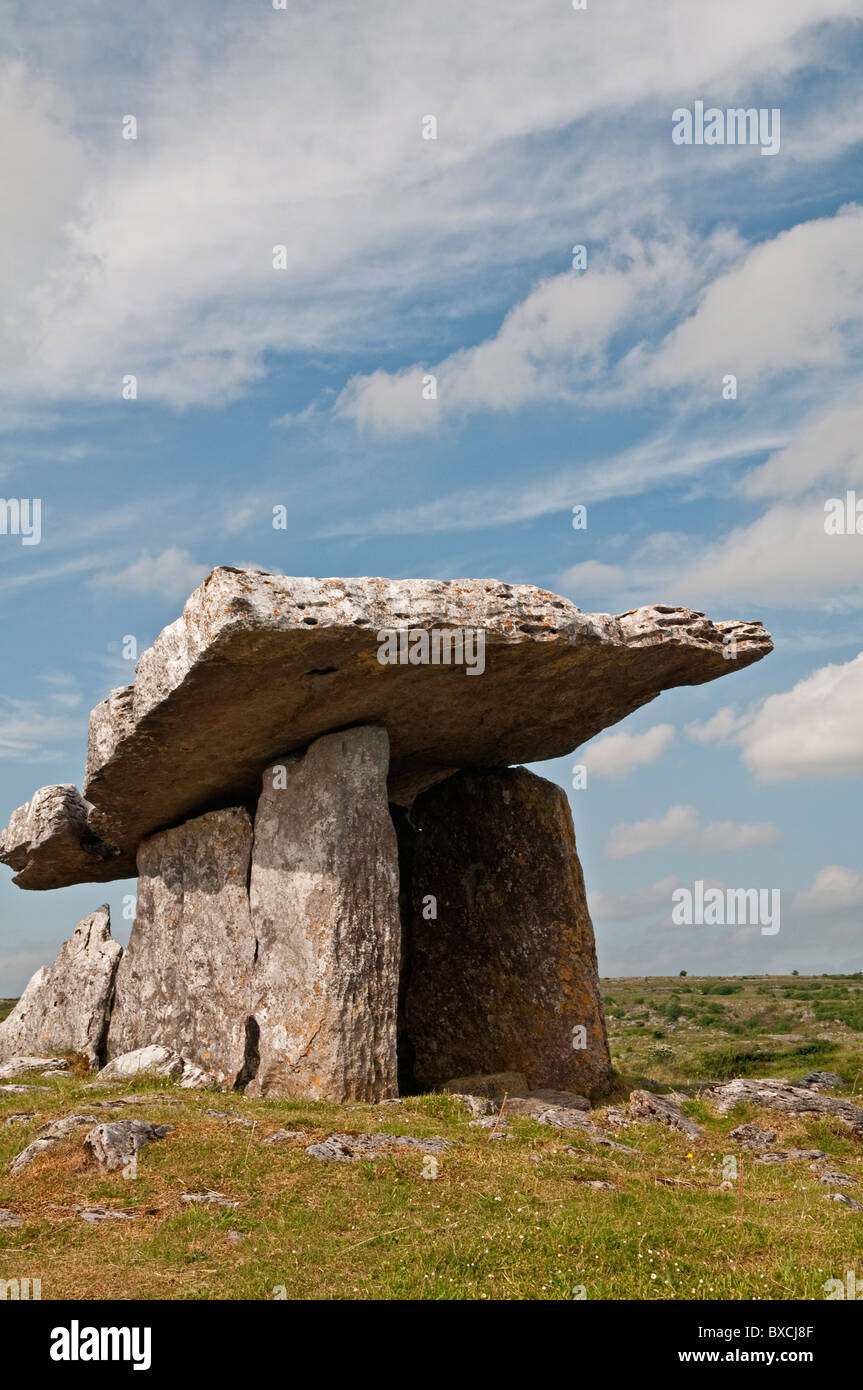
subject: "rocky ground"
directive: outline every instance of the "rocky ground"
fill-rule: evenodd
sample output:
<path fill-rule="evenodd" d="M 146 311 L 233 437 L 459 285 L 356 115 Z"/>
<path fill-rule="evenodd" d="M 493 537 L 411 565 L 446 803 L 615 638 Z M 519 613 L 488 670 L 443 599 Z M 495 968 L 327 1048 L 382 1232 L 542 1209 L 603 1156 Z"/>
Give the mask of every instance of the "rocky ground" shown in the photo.
<path fill-rule="evenodd" d="M 863 978 L 859 977 L 604 980 L 618 1088 L 603 1105 L 588 1112 L 562 1094 L 521 1095 L 517 1077 L 474 1087 L 473 1100 L 439 1094 L 362 1106 L 252 1098 L 183 1088 L 170 1080 L 97 1081 L 74 1059 L 11 1067 L 0 1080 L 0 1279 L 42 1279 L 42 1298 L 248 1299 L 297 1298 L 615 1299 L 825 1298 L 824 1283 L 859 1265 L 863 1226 Z"/>

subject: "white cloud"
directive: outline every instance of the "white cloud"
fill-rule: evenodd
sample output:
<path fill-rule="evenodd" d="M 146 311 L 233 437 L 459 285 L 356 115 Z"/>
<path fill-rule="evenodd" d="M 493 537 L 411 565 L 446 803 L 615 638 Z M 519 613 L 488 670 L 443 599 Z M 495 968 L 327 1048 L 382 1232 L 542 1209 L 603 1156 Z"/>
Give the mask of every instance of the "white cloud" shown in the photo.
<path fill-rule="evenodd" d="M 404 329 L 403 300 L 430 288 L 443 315 L 502 300 L 488 269 L 546 255 L 600 221 L 617 198 L 644 206 L 664 176 L 684 187 L 721 165 L 683 159 L 670 142 L 670 113 L 682 93 L 721 89 L 732 100 L 768 73 L 773 88 L 808 63 L 821 60 L 829 21 L 859 14 L 859 0 L 823 0 L 816 15 L 809 0 L 729 0 L 716 11 L 668 0 L 660 15 L 633 5 L 605 4 L 587 19 L 556 0 L 501 0 L 481 6 L 438 0 L 432 25 L 421 9 L 372 0 L 356 8 L 349 26 L 334 25 L 326 7 L 300 4 L 283 13 L 216 3 L 178 7 L 155 0 L 143 11 L 92 0 L 86 26 L 71 14 L 47 26 L 21 6 L 6 28 L 7 49 L 27 55 L 4 69 L 0 97 L 0 176 L 6 195 L 0 276 L 7 279 L 0 370 L 6 387 L 35 398 L 118 399 L 121 375 L 138 374 L 141 400 L 219 403 L 244 390 L 266 369 L 267 353 L 391 344 Z M 583 142 L 578 157 L 546 140 L 538 159 L 535 139 L 630 112 L 631 154 L 610 163 L 603 139 Z M 823 101 L 814 113 L 829 141 L 811 142 L 808 157 L 820 159 L 847 139 L 844 119 L 824 123 Z M 474 364 L 476 390 L 487 398 L 502 395 L 491 351 Z M 119 121 L 131 102 L 140 119 L 138 141 L 122 141 Z M 439 140 L 422 142 L 419 121 L 431 109 L 439 116 Z M 94 67 L 93 31 L 122 62 Z M 274 272 L 270 252 L 277 243 L 288 246 L 288 270 Z M 656 117 L 668 110 L 667 141 L 654 137 Z M 510 340 L 530 390 L 530 363 Z M 477 270 L 486 283 L 465 291 Z"/>
<path fill-rule="evenodd" d="M 777 826 L 767 822 L 747 824 L 730 821 L 708 823 L 699 835 L 695 848 L 710 852 L 731 852 L 754 848 L 772 847 L 782 843 L 783 837 Z"/>
<path fill-rule="evenodd" d="M 640 734 L 621 732 L 604 736 L 588 746 L 580 756 L 580 760 L 587 769 L 589 774 L 615 781 L 623 780 L 637 767 L 656 763 L 673 739 L 675 731 L 673 725 L 661 724 L 653 727 Z"/>
<path fill-rule="evenodd" d="M 863 774 L 863 652 L 847 663 L 822 666 L 788 690 L 770 696 L 752 710 L 738 716 L 731 707 L 724 707 L 708 722 L 686 726 L 687 734 L 701 742 L 732 743 L 740 747 L 745 764 L 762 782 L 776 782 L 802 778 L 839 779 Z"/>
<path fill-rule="evenodd" d="M 863 774 L 863 657 L 863 652 L 847 664 L 825 666 L 799 682 L 789 691 L 769 696 L 739 735 L 745 763 L 762 781 L 773 782 L 805 777 L 843 778 Z"/>
<path fill-rule="evenodd" d="M 593 921 L 612 920 L 621 921 L 640 917 L 659 908 L 665 909 L 670 917 L 672 906 L 672 894 L 680 885 L 680 879 L 674 876 L 668 876 L 651 885 L 625 893 L 611 893 L 600 890 L 593 890 L 588 893 L 588 905 Z"/>
<path fill-rule="evenodd" d="M 863 399 L 857 386 L 857 398 L 833 407 L 804 423 L 790 442 L 769 457 L 764 464 L 750 473 L 744 483 L 743 492 L 748 498 L 794 496 L 808 491 L 814 483 L 824 479 L 833 484 L 842 483 L 852 487 L 863 482 Z"/>
<path fill-rule="evenodd" d="M 605 854 L 607 858 L 617 859 L 678 844 L 691 838 L 699 824 L 699 816 L 694 806 L 687 805 L 673 805 L 662 816 L 637 822 L 618 824 L 611 829 L 606 843 Z"/>
<path fill-rule="evenodd" d="M 792 910 L 801 916 L 812 917 L 827 916 L 849 910 L 863 911 L 863 874 L 859 873 L 840 865 L 828 865 L 818 871 L 810 888 L 796 893 L 792 901 Z"/>
<path fill-rule="evenodd" d="M 172 546 L 156 556 L 145 552 L 125 569 L 115 574 L 102 573 L 92 580 L 94 587 L 111 591 L 153 594 L 169 599 L 185 600 L 209 573 L 210 567 L 195 562 L 187 551 Z"/>
<path fill-rule="evenodd" d="M 702 828 L 700 815 L 693 806 L 677 804 L 670 807 L 662 816 L 631 823 L 621 823 L 611 828 L 605 848 L 606 858 L 619 859 L 648 851 L 671 847 L 708 852 L 731 852 L 774 846 L 782 842 L 782 835 L 776 826 L 768 822 L 748 824 L 731 821 L 712 822 Z"/>
<path fill-rule="evenodd" d="M 46 701 L 12 699 L 0 696 L 0 760 L 31 762 L 52 762 L 62 756 L 63 745 L 72 739 L 86 738 L 88 715 L 85 711 L 78 715 L 57 712 L 56 696 Z"/>

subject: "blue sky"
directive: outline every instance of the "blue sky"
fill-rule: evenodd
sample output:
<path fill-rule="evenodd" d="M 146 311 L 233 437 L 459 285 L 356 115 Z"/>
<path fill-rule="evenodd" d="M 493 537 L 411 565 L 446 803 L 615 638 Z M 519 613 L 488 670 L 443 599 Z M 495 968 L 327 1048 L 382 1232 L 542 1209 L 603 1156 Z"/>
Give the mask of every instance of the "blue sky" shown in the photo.
<path fill-rule="evenodd" d="M 0 222 L 0 495 L 43 500 L 42 543 L 0 535 L 0 820 L 47 782 L 81 782 L 89 708 L 134 674 L 121 649 L 127 633 L 144 649 L 214 564 L 253 565 L 290 574 L 491 577 L 555 589 L 588 611 L 618 612 L 656 601 L 765 622 L 777 644 L 767 661 L 704 687 L 669 692 L 578 755 L 537 769 L 569 788 L 572 762 L 587 763 L 587 788 L 570 792 L 604 974 L 861 969 L 863 709 L 863 535 L 826 536 L 824 501 L 863 488 L 863 91 L 863 0 L 729 0 L 723 4 L 537 1 L 296 3 L 279 12 L 266 0 L 119 7 L 93 0 L 54 12 L 0 2 L 0 162 L 5 193 Z M 124 883 L 25 894 L 0 876 L 0 994 L 15 995 L 85 913 L 107 897 L 121 942 Z M 671 890 L 696 880 L 782 890 L 782 930 L 670 926 Z M 757 145 L 678 146 L 671 139 L 673 110 L 698 102 L 781 111 L 780 151 L 767 158 Z M 588 505 L 587 529 L 571 528 L 576 503 Z M 572 246 L 587 247 L 587 270 L 572 269 Z M 277 504 L 288 507 L 288 530 L 272 529 Z M 137 377 L 137 400 L 120 396 L 126 375 Z M 422 399 L 426 375 L 437 377 L 437 399 Z M 437 139 L 423 139 L 425 116 L 436 116 Z M 727 375 L 737 377 L 737 399 L 722 398 Z M 123 139 L 123 117 L 132 114 L 138 138 Z M 285 246 L 286 269 L 273 269 L 273 247 Z"/>

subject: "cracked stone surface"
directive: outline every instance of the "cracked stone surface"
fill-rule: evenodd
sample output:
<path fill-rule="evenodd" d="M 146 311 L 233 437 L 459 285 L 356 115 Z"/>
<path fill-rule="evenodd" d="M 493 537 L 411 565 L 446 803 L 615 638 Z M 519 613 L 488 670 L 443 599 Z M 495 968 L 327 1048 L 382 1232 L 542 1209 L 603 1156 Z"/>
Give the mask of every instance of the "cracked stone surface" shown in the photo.
<path fill-rule="evenodd" d="M 259 1032 L 257 1064 L 247 1094 L 277 1097 L 300 1096 L 316 1099 L 376 1101 L 397 1094 L 396 1024 L 401 930 L 396 836 L 387 802 L 388 738 L 383 728 L 358 728 L 317 739 L 302 758 L 286 759 L 266 771 L 255 820 L 250 892 L 252 928 L 260 945 L 249 1010 Z"/>
<path fill-rule="evenodd" d="M 191 595 L 180 618 L 165 629 L 138 662 L 134 684 L 112 692 L 92 713 L 83 801 L 69 788 L 45 788 L 13 816 L 0 841 L 0 860 L 15 867 L 21 887 L 40 888 L 129 876 L 141 839 L 209 810 L 253 803 L 264 767 L 334 730 L 364 723 L 385 728 L 390 740 L 389 800 L 408 806 L 420 792 L 463 767 L 497 767 L 563 756 L 656 697 L 663 689 L 702 683 L 746 667 L 773 649 L 760 622 L 713 622 L 700 612 L 664 605 L 647 606 L 619 616 L 584 613 L 568 600 L 532 586 L 473 579 L 457 581 L 293 578 L 221 566 Z M 485 634 L 485 671 L 469 676 L 464 665 L 380 664 L 378 631 L 417 629 L 476 630 Z"/>
<path fill-rule="evenodd" d="M 143 841 L 139 850 L 137 911 L 129 945 L 117 972 L 115 998 L 107 1039 L 107 1057 L 111 1060 L 154 1043 L 169 1049 L 211 1074 L 220 1086 L 233 1085 L 246 1063 L 247 998 L 258 946 L 249 913 L 248 886 L 252 849 L 252 822 L 243 808 L 214 811 Z"/>
<path fill-rule="evenodd" d="M 62 946 L 53 964 L 42 968 L 33 975 L 13 1011 L 0 1025 L 0 1062 L 30 1052 L 45 1051 L 83 1053 L 92 1070 L 100 1065 L 117 968 L 123 953 L 121 946 L 111 936 L 109 907 L 105 905 L 80 922 L 72 935 Z"/>

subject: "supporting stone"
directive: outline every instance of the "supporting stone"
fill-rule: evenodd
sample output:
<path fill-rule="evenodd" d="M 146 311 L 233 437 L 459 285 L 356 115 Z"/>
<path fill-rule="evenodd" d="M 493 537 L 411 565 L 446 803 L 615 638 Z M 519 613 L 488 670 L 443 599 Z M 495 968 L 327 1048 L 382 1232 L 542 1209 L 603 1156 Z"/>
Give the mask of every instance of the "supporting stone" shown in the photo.
<path fill-rule="evenodd" d="M 406 1024 L 413 1050 L 416 1082 L 429 1089 L 463 1073 L 524 1072 L 530 1084 L 599 1097 L 610 1089 L 611 1067 L 601 1001 L 594 940 L 567 796 L 561 788 L 519 767 L 499 771 L 458 774 L 422 795 L 410 814 L 417 831 L 413 860 L 411 970 L 406 999 Z"/>
<path fill-rule="evenodd" d="M 76 1052 L 85 1054 L 91 1068 L 101 1065 L 109 1007 L 122 948 L 111 936 L 109 907 L 105 905 L 82 921 L 61 948 L 53 964 L 42 968 L 34 974 L 12 1013 L 0 1025 L 0 1063 L 15 1055 L 34 1053 Z"/>
<path fill-rule="evenodd" d="M 396 1028 L 400 939 L 397 840 L 387 805 L 388 737 L 384 729 L 363 726 L 317 739 L 302 757 L 286 759 L 266 770 L 256 817 L 250 891 L 252 925 L 260 946 L 251 1011 L 259 1032 L 259 1065 L 248 1092 L 262 1095 L 374 1101 L 397 1095 Z"/>
<path fill-rule="evenodd" d="M 247 1003 L 258 948 L 249 913 L 248 890 L 252 843 L 251 819 L 243 808 L 214 811 L 145 840 L 139 848 L 137 912 L 130 943 L 117 974 L 115 1003 L 108 1035 L 108 1059 L 154 1044 L 164 1045 L 213 1075 L 221 1085 L 234 1085 L 247 1069 L 254 1045 L 247 1042 L 251 1030 Z"/>

